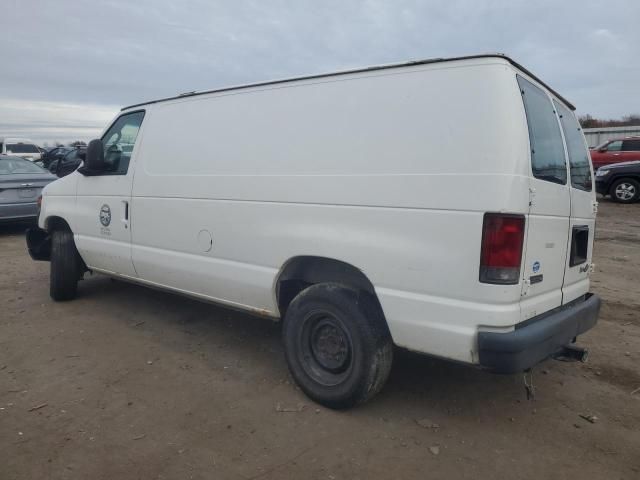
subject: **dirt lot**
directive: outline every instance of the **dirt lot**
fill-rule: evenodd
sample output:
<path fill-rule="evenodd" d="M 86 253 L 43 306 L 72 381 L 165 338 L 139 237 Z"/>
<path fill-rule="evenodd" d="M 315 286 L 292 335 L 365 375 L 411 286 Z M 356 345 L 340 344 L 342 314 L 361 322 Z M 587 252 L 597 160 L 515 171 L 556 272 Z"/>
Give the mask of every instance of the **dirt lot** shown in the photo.
<path fill-rule="evenodd" d="M 598 219 L 593 288 L 605 301 L 599 326 L 579 340 L 592 351 L 588 365 L 548 361 L 533 373 L 538 392 L 535 401 L 527 401 L 521 376 L 500 376 L 400 351 L 388 384 L 375 401 L 349 412 L 336 412 L 314 405 L 291 383 L 283 357 L 278 324 L 169 294 L 94 276 L 81 283 L 79 299 L 68 303 L 53 303 L 48 296 L 48 264 L 29 260 L 21 227 L 0 227 L 0 479 L 157 479 L 190 478 L 245 479 L 316 478 L 320 479 L 435 478 L 567 478 L 640 479 L 640 391 L 631 395 L 640 385 L 640 205 L 620 206 L 602 200 Z M 580 417 L 596 415 L 595 424 Z"/>

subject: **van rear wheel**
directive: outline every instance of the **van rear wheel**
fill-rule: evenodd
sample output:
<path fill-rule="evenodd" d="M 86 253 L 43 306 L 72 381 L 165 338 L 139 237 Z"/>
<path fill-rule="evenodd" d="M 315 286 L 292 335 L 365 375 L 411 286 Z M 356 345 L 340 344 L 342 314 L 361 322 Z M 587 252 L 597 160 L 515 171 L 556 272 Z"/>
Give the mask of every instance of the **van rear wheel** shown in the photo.
<path fill-rule="evenodd" d="M 611 185 L 610 194 L 613 200 L 620 203 L 632 203 L 640 200 L 640 183 L 634 179 L 628 178 L 623 178 L 616 181 Z"/>
<path fill-rule="evenodd" d="M 370 294 L 350 289 L 337 284 L 323 283 L 308 287 L 296 296 L 287 309 L 283 329 L 286 361 L 293 377 L 302 390 L 313 400 L 330 408 L 348 408 L 367 401 L 379 391 L 387 380 L 392 363 L 393 345 L 380 307 Z"/>
<path fill-rule="evenodd" d="M 60 301 L 70 300 L 76 297 L 77 289 L 77 284 L 80 278 L 81 272 L 82 261 L 75 246 L 72 232 L 65 230 L 57 230 L 52 233 L 51 248 L 50 273 L 50 295 L 53 300 Z"/>

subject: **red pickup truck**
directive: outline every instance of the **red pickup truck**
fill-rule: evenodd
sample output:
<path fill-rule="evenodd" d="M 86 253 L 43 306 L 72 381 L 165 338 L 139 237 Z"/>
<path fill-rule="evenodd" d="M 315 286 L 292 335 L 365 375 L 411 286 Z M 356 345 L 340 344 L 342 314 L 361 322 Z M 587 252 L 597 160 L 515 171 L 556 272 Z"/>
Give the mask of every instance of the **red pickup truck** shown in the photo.
<path fill-rule="evenodd" d="M 608 140 L 596 147 L 590 150 L 591 159 L 595 170 L 605 165 L 636 160 L 640 160 L 640 136 L 630 137 Z"/>

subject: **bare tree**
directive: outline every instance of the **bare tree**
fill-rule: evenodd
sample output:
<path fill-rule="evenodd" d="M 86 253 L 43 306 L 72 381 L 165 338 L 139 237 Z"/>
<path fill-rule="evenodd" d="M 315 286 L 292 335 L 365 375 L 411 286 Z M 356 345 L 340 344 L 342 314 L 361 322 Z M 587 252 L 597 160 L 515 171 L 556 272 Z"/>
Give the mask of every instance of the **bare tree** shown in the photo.
<path fill-rule="evenodd" d="M 595 128 L 610 127 L 633 126 L 640 126 L 640 114 L 631 114 L 624 116 L 620 119 L 598 119 L 589 114 L 586 114 L 579 117 L 579 122 L 583 128 Z"/>

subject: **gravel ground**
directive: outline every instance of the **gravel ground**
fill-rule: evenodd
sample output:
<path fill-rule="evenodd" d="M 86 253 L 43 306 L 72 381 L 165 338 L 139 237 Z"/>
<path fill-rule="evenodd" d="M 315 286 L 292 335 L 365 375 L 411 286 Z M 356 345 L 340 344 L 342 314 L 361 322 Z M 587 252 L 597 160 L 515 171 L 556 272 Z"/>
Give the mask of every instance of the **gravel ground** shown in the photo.
<path fill-rule="evenodd" d="M 388 385 L 372 402 L 351 411 L 337 412 L 313 405 L 291 382 L 283 357 L 278 323 L 95 275 L 81 283 L 77 301 L 55 304 L 48 296 L 48 264 L 29 260 L 21 226 L 0 226 L 0 479 L 279 479 L 478 478 L 545 479 L 565 478 L 640 479 L 640 389 L 640 347 L 640 205 L 620 206 L 601 199 L 597 231 L 593 288 L 605 300 L 599 326 L 578 340 L 591 351 L 589 364 L 546 362 L 535 370 L 536 399 L 527 402 L 521 376 L 502 376 L 398 350 Z M 597 416 L 594 424 L 582 417 Z"/>

